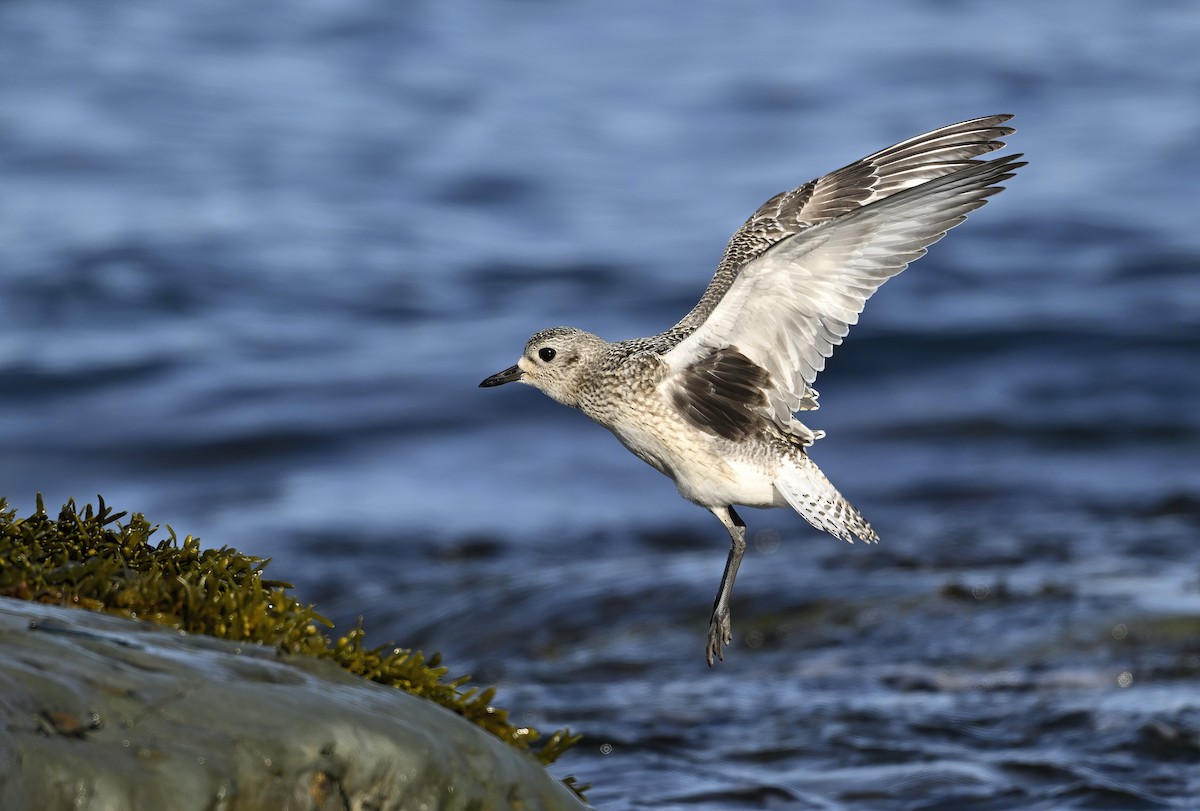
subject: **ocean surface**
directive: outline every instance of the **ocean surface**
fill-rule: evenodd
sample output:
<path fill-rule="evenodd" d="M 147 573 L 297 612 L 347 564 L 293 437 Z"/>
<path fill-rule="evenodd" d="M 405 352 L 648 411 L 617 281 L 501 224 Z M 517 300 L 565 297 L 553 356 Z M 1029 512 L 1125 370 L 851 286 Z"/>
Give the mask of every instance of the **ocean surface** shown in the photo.
<path fill-rule="evenodd" d="M 683 2 L 210 2 L 0 3 L 0 495 L 27 514 L 40 491 L 50 505 L 103 498 L 203 541 L 273 558 L 270 570 L 344 627 L 362 615 L 371 638 L 442 652 L 454 670 L 500 686 L 497 702 L 536 727 L 568 726 L 586 736 L 553 770 L 593 784 L 590 800 L 602 809 L 1200 809 L 1200 14 L 1193 2 L 915 2 L 702 4 Z M 658 332 L 695 303 L 733 230 L 766 198 L 899 140 L 953 121 L 999 112 L 1016 113 L 1011 147 L 1030 161 L 1004 192 L 878 294 L 818 382 L 823 407 L 805 422 L 828 433 L 811 454 L 882 535 L 878 547 L 839 543 L 785 511 L 744 510 L 752 541 L 735 592 L 733 650 L 711 671 L 702 658 L 708 615 L 729 544 L 723 528 L 594 424 L 525 387 L 478 390 L 480 379 L 513 363 L 534 330 L 569 323 L 614 339 Z"/>

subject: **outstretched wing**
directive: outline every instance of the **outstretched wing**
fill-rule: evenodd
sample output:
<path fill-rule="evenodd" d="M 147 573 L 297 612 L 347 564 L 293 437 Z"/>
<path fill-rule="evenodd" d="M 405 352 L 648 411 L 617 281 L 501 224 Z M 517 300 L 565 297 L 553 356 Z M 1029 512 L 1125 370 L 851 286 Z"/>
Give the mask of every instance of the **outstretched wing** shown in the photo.
<path fill-rule="evenodd" d="M 736 369 L 736 385 L 741 389 L 753 382 L 761 396 L 737 395 L 761 418 L 770 418 L 787 431 L 798 427 L 791 415 L 803 405 L 813 407 L 811 385 L 831 354 L 857 320 L 867 299 L 889 278 L 902 271 L 1002 186 L 998 185 L 1025 164 L 1015 157 L 969 162 L 967 166 L 834 217 L 780 241 L 745 264 L 703 322 L 662 357 L 670 369 L 659 386 L 676 401 L 701 398 L 696 407 L 684 410 L 698 425 L 719 434 L 728 433 L 730 412 L 704 400 L 722 397 L 727 387 L 715 371 L 726 367 Z M 741 359 L 731 365 L 728 359 L 736 355 Z"/>
<path fill-rule="evenodd" d="M 1000 148 L 1004 145 L 1000 139 L 1016 131 L 1002 124 L 1013 116 L 1000 114 L 954 124 L 911 138 L 768 200 L 731 237 L 714 277 L 697 305 L 673 328 L 663 335 L 680 339 L 705 320 L 728 290 L 744 266 L 776 244 L 807 229 L 921 183 L 962 170 L 979 162 L 972 159 Z"/>

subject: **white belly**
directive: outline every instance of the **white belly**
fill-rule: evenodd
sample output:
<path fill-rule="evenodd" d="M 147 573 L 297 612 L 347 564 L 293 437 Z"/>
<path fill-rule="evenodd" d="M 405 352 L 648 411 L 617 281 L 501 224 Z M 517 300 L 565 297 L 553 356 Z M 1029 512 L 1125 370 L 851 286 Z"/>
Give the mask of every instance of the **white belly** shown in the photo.
<path fill-rule="evenodd" d="M 755 507 L 787 506 L 785 502 L 774 486 L 774 475 L 758 465 L 740 461 L 720 460 L 715 464 L 702 462 L 689 465 L 676 472 L 675 483 L 681 495 L 690 501 L 706 506 L 723 506 L 737 504 Z"/>
<path fill-rule="evenodd" d="M 654 430 L 648 423 L 639 421 L 612 427 L 612 431 L 631 452 L 674 480 L 678 490 L 685 499 L 707 507 L 737 504 L 755 507 L 787 506 L 774 485 L 775 471 L 769 464 L 759 463 L 754 454 L 740 454 L 730 443 L 688 426 L 676 425 L 673 431 Z"/>

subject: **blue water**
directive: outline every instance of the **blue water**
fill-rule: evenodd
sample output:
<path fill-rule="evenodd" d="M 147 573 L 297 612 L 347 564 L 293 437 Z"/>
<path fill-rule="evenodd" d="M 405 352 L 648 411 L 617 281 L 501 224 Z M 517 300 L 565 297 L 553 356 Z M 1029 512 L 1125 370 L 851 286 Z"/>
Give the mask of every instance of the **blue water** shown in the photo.
<path fill-rule="evenodd" d="M 434 650 L 502 690 L 498 701 L 537 726 L 569 725 L 587 736 L 554 770 L 591 782 L 597 807 L 647 809 L 1119 809 L 1200 808 L 1200 195 L 1200 16 L 1191 2 L 753 4 L 504 2 L 79 3 L 25 1 L 0 6 L 0 493 L 26 512 L 40 490 L 50 504 L 95 495 L 205 540 L 275 558 L 271 570 L 343 624 L 363 614 L 371 634 Z M 694 304 L 732 231 L 765 198 L 895 141 L 949 122 L 997 112 L 1017 113 L 1012 147 L 1031 161 L 1005 192 L 875 297 L 819 382 L 823 407 L 810 422 L 829 433 L 812 455 L 884 537 L 873 549 L 834 542 L 785 511 L 746 511 L 752 541 L 734 603 L 734 649 L 712 672 L 703 665 L 704 630 L 728 542 L 721 527 L 600 429 L 526 388 L 478 391 L 478 380 L 512 363 L 531 332 L 562 322 L 614 339 L 658 332 Z"/>

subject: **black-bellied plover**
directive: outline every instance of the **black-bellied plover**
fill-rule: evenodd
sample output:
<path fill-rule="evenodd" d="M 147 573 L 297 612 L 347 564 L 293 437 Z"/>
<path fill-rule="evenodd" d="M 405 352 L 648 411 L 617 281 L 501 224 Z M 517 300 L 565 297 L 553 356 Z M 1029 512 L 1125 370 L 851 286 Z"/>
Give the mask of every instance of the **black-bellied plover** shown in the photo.
<path fill-rule="evenodd" d="M 483 388 L 521 381 L 582 412 L 612 432 L 635 455 L 674 480 L 681 496 L 710 510 L 729 531 L 731 546 L 711 615 L 706 652 L 709 666 L 731 641 L 730 605 L 733 585 L 745 548 L 745 524 L 731 506 L 791 507 L 815 527 L 844 540 L 878 541 L 875 531 L 819 470 L 805 450 L 825 434 L 802 425 L 793 414 L 818 408 L 814 380 L 874 292 L 979 207 L 1023 164 L 1019 155 L 982 161 L 977 157 L 1002 147 L 1011 115 L 995 115 L 947 126 L 902 142 L 766 201 L 731 238 L 714 276 L 697 305 L 675 326 L 656 336 L 612 342 L 576 328 L 556 327 L 533 334 L 517 364 L 482 381 Z"/>

